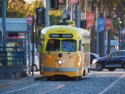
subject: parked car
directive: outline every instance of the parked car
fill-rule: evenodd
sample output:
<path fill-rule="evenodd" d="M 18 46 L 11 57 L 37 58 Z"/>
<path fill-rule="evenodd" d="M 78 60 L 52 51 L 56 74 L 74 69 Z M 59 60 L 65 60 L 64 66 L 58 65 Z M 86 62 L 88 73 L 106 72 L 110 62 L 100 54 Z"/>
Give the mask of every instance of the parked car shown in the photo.
<path fill-rule="evenodd" d="M 90 69 L 93 70 L 92 63 L 93 60 L 99 58 L 99 56 L 98 55 L 94 53 L 90 53 Z"/>
<path fill-rule="evenodd" d="M 93 65 L 95 70 L 100 71 L 101 71 L 105 68 L 109 70 L 109 71 L 113 71 L 117 68 L 121 68 L 125 69 L 125 50 L 120 50 L 113 52 L 103 57 L 98 58 L 93 60 L 92 65 Z"/>

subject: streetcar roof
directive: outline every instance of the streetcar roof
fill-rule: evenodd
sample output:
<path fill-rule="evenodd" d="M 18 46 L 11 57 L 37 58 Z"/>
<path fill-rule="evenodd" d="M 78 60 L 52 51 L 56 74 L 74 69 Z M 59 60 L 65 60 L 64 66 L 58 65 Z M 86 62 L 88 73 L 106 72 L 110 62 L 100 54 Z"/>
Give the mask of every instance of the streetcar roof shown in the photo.
<path fill-rule="evenodd" d="M 91 34 L 85 29 L 79 28 L 71 26 L 67 25 L 69 26 L 65 25 L 52 25 L 54 26 L 50 26 L 43 29 L 41 31 L 42 34 L 45 34 L 49 31 L 53 29 L 61 29 L 59 28 L 63 29 L 67 30 L 67 29 L 71 30 L 75 32 L 79 32 L 80 34 L 84 34 L 89 36 Z M 84 31 L 84 32 L 83 33 L 83 31 Z"/>

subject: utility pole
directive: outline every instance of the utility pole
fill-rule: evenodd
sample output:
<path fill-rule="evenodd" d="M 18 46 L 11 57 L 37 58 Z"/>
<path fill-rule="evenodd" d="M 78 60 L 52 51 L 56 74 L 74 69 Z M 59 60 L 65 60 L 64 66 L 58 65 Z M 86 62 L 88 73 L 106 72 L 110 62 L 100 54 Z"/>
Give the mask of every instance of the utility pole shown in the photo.
<path fill-rule="evenodd" d="M 88 0 L 85 0 L 85 19 L 87 22 L 87 18 L 88 8 Z"/>
<path fill-rule="evenodd" d="M 90 47 L 91 49 L 90 50 L 92 53 L 96 53 L 96 36 L 95 38 L 96 34 L 96 32 L 95 25 L 96 27 L 95 23 L 93 27 L 91 27 L 90 31 L 91 29 L 91 34 L 90 35 L 91 39 L 90 42 L 91 46 Z M 92 12 L 96 15 L 95 13 L 96 9 L 96 7 L 97 5 L 95 0 L 92 0 L 91 3 L 91 12 Z"/>
<path fill-rule="evenodd" d="M 75 5 L 75 11 L 74 9 L 75 16 L 75 20 L 74 18 L 76 26 L 79 28 L 80 28 L 81 21 L 81 17 L 82 9 L 80 8 L 80 4 L 83 3 L 83 0 L 81 1 L 82 0 L 77 0 L 77 5 Z"/>
<path fill-rule="evenodd" d="M 78 5 L 77 8 L 78 6 L 77 11 L 77 16 L 78 14 L 77 19 L 77 26 L 79 29 L 80 25 L 81 15 L 80 4 L 80 0 L 78 1 Z"/>
<path fill-rule="evenodd" d="M 66 12 L 68 10 L 69 2 L 69 0 L 66 0 Z"/>
<path fill-rule="evenodd" d="M 5 53 L 3 54 L 7 55 L 6 48 L 6 0 L 2 0 L 2 26 L 3 40 L 3 51 L 5 51 Z M 7 63 L 6 58 L 8 57 L 5 57 L 5 60 L 3 62 L 4 66 L 7 66 Z"/>
<path fill-rule="evenodd" d="M 99 32 L 97 28 L 98 28 L 97 25 L 98 13 L 98 7 L 96 5 L 96 54 L 100 55 L 99 54 Z"/>
<path fill-rule="evenodd" d="M 32 16 L 32 64 L 33 66 L 34 64 L 34 57 L 35 59 L 34 52 L 34 16 Z M 32 65 L 32 75 L 33 77 L 34 74 L 34 69 Z"/>
<path fill-rule="evenodd" d="M 73 6 L 71 4 L 70 16 L 70 20 L 73 20 Z"/>
<path fill-rule="evenodd" d="M 3 33 L 2 31 L 3 35 L 3 50 L 6 50 L 6 0 L 2 0 L 2 25 L 3 31 L 2 29 Z"/>
<path fill-rule="evenodd" d="M 46 27 L 50 26 L 49 25 L 49 8 L 50 0 L 46 0 L 46 9 L 45 10 L 46 14 L 45 12 L 46 18 L 45 16 L 46 22 L 45 20 L 46 24 Z"/>

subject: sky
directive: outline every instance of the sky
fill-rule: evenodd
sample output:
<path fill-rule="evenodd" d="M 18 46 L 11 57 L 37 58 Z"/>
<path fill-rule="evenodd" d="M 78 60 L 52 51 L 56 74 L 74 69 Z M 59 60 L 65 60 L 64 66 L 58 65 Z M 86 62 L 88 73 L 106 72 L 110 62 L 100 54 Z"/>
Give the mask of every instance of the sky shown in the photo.
<path fill-rule="evenodd" d="M 23 0 L 28 3 L 31 3 L 36 0 Z"/>

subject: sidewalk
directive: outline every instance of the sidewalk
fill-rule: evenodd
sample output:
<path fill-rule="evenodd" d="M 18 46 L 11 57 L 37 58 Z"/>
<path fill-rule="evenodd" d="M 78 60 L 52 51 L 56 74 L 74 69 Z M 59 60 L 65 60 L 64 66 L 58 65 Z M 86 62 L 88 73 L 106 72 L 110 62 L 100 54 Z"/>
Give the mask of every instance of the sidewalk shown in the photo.
<path fill-rule="evenodd" d="M 28 77 L 31 77 L 35 79 L 33 80 L 38 80 L 43 78 L 43 76 L 39 74 L 41 73 L 39 72 L 34 72 L 33 75 L 31 71 L 31 74 L 28 74 Z"/>
<path fill-rule="evenodd" d="M 12 85 L 12 84 L 16 84 L 20 81 L 24 81 L 33 80 L 31 81 L 35 80 L 34 81 L 38 80 L 43 79 L 43 75 L 42 77 L 39 72 L 34 72 L 34 75 L 32 75 L 32 73 L 26 75 L 28 76 L 17 78 L 19 79 L 0 79 L 0 89 L 2 89 Z"/>

